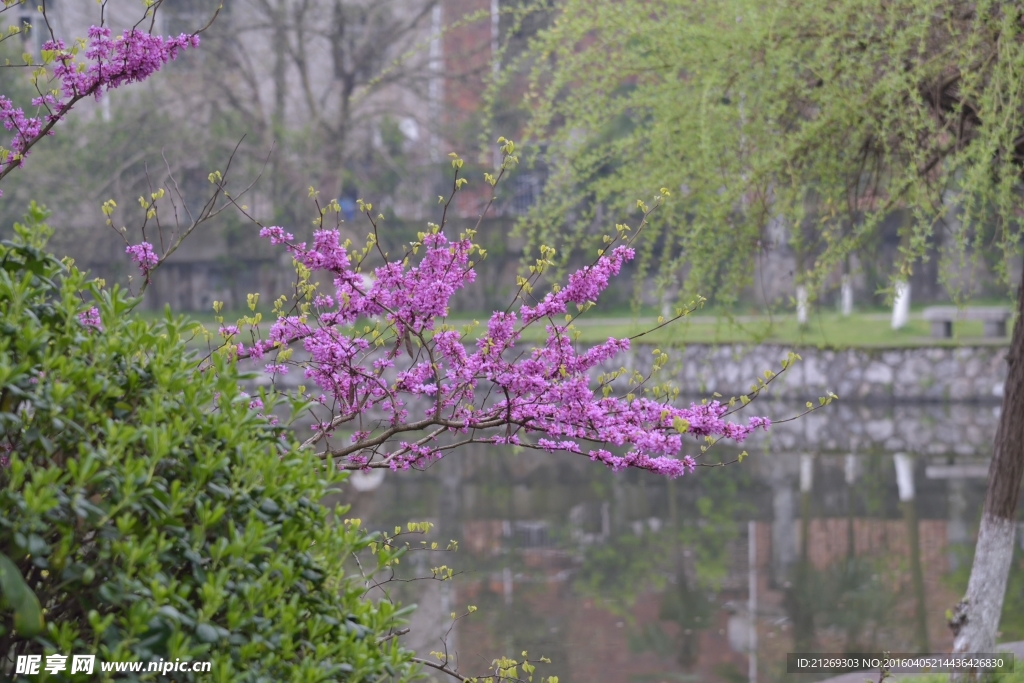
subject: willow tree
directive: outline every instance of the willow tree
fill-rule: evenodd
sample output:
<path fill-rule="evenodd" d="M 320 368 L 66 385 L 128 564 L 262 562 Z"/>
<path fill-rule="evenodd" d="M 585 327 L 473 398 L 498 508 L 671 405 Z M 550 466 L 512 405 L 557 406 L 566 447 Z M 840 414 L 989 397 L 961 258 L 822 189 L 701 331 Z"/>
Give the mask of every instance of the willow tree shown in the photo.
<path fill-rule="evenodd" d="M 679 189 L 646 233 L 646 264 L 666 282 L 685 272 L 685 287 L 726 300 L 752 282 L 755 258 L 785 225 L 797 259 L 797 282 L 813 291 L 844 268 L 850 254 L 872 245 L 884 217 L 900 209 L 910 217 L 900 226 L 900 249 L 890 274 L 897 283 L 940 244 L 946 275 L 962 272 L 966 263 L 998 253 L 996 270 L 1009 289 L 1008 261 L 1018 256 L 1024 207 L 1021 179 L 1024 152 L 1024 18 L 1019 7 L 1001 2 L 949 0 L 564 0 L 550 26 L 535 39 L 532 63 L 533 139 L 547 147 L 550 175 L 545 197 L 525 225 L 532 244 L 559 244 L 565 257 L 595 248 L 590 230 L 599 212 L 625 213 L 641 188 L 666 186 Z M 1015 325 L 1008 357 L 1009 367 L 972 577 L 953 621 L 957 651 L 987 651 L 995 637 L 1011 560 L 1014 524 L 1024 463 L 1024 325 Z M 1024 299 L 1018 291 L 1018 317 L 1024 310 Z"/>

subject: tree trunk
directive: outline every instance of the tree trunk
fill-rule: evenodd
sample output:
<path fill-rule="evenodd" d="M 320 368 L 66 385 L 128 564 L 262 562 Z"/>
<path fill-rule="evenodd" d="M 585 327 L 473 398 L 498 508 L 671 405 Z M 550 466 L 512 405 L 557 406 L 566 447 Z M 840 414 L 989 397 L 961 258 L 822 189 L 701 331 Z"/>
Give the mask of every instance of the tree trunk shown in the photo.
<path fill-rule="evenodd" d="M 1024 282 L 1018 291 L 1018 315 L 1007 356 L 1008 370 L 999 424 L 996 433 L 993 458 L 990 465 L 988 486 L 973 564 L 966 595 L 956 608 L 949 624 L 955 635 L 954 653 L 980 653 L 991 652 L 995 644 L 1012 559 L 1015 533 L 1015 519 L 1024 468 Z"/>

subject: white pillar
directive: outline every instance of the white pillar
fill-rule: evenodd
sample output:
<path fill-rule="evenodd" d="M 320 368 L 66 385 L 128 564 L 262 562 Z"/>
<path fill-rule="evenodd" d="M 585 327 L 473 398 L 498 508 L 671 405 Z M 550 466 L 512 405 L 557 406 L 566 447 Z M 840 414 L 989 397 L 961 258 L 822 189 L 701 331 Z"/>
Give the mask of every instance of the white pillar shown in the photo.
<path fill-rule="evenodd" d="M 802 454 L 800 462 L 800 493 L 807 493 L 811 491 L 813 486 L 813 472 L 814 458 L 813 454 Z"/>
<path fill-rule="evenodd" d="M 842 277 L 841 288 L 841 313 L 844 317 L 851 316 L 853 309 L 853 286 L 849 275 L 845 275 Z"/>
<path fill-rule="evenodd" d="M 913 458 L 909 455 L 905 453 L 897 453 L 894 456 L 899 497 L 900 501 L 903 502 L 914 500 L 915 496 L 915 488 L 913 474 Z"/>
<path fill-rule="evenodd" d="M 848 454 L 845 456 L 844 467 L 844 473 L 845 481 L 848 486 L 852 486 L 856 482 L 857 466 L 857 456 L 854 454 Z"/>
<path fill-rule="evenodd" d="M 897 281 L 895 285 L 895 296 L 892 319 L 892 329 L 899 329 L 905 326 L 909 319 L 909 313 L 911 297 L 911 287 L 909 282 L 903 281 Z"/>
<path fill-rule="evenodd" d="M 807 324 L 808 318 L 808 293 L 805 285 L 798 285 L 796 289 L 797 307 L 797 318 L 798 324 L 803 325 Z"/>

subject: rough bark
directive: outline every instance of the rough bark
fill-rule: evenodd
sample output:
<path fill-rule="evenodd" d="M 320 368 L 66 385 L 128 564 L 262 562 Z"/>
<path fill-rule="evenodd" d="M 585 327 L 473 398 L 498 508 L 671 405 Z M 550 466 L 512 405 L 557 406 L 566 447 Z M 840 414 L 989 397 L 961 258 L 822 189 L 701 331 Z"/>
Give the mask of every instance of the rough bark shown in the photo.
<path fill-rule="evenodd" d="M 975 554 L 966 596 L 956 608 L 950 624 L 955 636 L 954 653 L 976 653 L 991 652 L 995 644 L 1013 552 L 1016 513 L 1024 470 L 1024 282 L 1018 292 L 1018 315 L 1007 356 L 1008 370 L 1000 419 L 995 440 L 993 458 L 990 465 L 988 486 Z"/>

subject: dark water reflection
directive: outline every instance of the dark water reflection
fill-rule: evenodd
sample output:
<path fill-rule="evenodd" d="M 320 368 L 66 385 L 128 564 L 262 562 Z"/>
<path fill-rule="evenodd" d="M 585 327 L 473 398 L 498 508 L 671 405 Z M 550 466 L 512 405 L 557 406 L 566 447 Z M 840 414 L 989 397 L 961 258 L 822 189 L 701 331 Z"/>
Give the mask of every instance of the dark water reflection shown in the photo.
<path fill-rule="evenodd" d="M 490 661 L 501 654 L 551 657 L 553 663 L 538 673 L 559 676 L 561 683 L 643 681 L 784 681 L 786 652 L 942 651 L 952 645 L 944 614 L 962 596 L 985 489 L 985 468 L 998 413 L 992 406 L 908 406 L 881 408 L 843 406 L 815 423 L 796 424 L 747 446 L 751 456 L 739 467 L 698 470 L 696 475 L 672 482 L 638 472 L 614 474 L 583 459 L 480 448 L 447 458 L 425 473 L 387 473 L 373 490 L 360 492 L 350 483 L 343 497 L 368 527 L 386 529 L 412 521 L 434 521 L 433 541 L 459 540 L 459 553 L 441 556 L 419 553 L 401 563 L 401 576 L 428 575 L 431 565 L 448 564 L 463 572 L 451 581 L 390 584 L 395 597 L 418 604 L 408 641 L 427 656 L 451 624 L 450 615 L 474 604 L 480 610 L 454 627 L 447 642 L 467 675 L 485 674 Z M 1024 568 L 1018 546 L 1003 625 L 1003 640 L 1024 639 Z"/>

